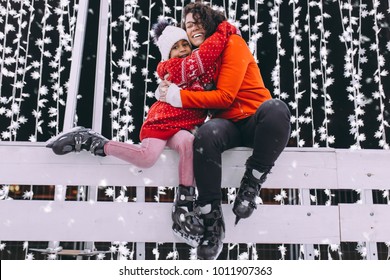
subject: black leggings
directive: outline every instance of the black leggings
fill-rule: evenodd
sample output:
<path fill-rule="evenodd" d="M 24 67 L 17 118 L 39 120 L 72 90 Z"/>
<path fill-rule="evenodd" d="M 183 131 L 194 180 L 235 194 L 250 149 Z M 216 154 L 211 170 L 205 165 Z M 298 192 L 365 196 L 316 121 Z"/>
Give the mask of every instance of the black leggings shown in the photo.
<path fill-rule="evenodd" d="M 261 171 L 269 170 L 273 165 L 287 144 L 290 134 L 290 111 L 285 103 L 277 99 L 273 99 L 265 102 L 259 107 L 254 115 L 238 122 L 234 122 L 224 119 L 212 119 L 201 126 L 197 131 L 195 135 L 194 146 L 194 173 L 199 195 L 198 202 L 201 206 L 215 200 L 221 200 L 221 177 L 222 173 L 221 166 L 221 154 L 226 150 L 236 147 L 243 146 L 253 148 L 253 154 L 247 159 L 246 168 L 255 169 Z"/>

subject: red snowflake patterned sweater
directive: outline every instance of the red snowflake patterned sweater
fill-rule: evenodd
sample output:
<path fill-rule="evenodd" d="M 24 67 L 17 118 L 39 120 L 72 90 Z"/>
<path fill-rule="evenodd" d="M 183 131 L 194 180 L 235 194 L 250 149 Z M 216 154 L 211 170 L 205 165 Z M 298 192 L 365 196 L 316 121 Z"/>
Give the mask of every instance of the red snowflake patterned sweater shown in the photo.
<path fill-rule="evenodd" d="M 172 58 L 166 61 L 160 62 L 157 68 L 157 73 L 162 80 L 166 74 L 169 74 L 168 80 L 176 84 L 183 89 L 199 91 L 203 91 L 205 86 L 213 82 L 214 77 L 216 73 L 217 61 L 224 49 L 231 34 L 237 34 L 237 29 L 226 21 L 223 21 L 217 28 L 216 32 L 204 41 L 199 48 L 193 51 L 192 54 L 184 58 Z M 180 130 L 192 130 L 197 126 L 201 125 L 205 120 L 207 115 L 207 111 L 203 109 L 190 109 L 176 108 L 165 102 L 157 101 L 151 106 L 146 119 L 142 126 L 140 134 L 140 139 L 151 138 L 157 138 L 165 140 L 170 138 Z"/>

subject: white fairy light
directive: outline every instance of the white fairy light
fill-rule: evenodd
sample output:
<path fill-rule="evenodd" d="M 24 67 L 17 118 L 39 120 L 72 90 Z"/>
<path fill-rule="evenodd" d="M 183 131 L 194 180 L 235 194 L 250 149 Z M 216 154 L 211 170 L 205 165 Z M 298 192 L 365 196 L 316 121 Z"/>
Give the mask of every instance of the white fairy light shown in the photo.
<path fill-rule="evenodd" d="M 135 31 L 134 24 L 139 23 L 139 22 L 136 18 L 138 5 L 136 0 L 129 2 L 123 2 L 125 14 L 119 16 L 118 21 L 124 22 L 122 33 L 122 46 L 123 54 L 116 65 L 113 58 L 112 58 L 116 52 L 117 48 L 113 41 L 114 33 L 112 28 L 119 24 L 112 17 L 111 9 L 114 3 L 110 3 L 109 20 L 109 24 L 110 28 L 109 33 L 110 55 L 111 86 L 111 100 L 116 100 L 117 102 L 111 104 L 111 116 L 115 116 L 112 119 L 112 139 L 125 142 L 129 140 L 129 127 L 133 127 L 132 123 L 133 119 L 130 114 L 132 105 L 130 101 L 131 96 L 131 92 L 134 87 L 132 80 L 132 76 L 138 71 L 136 65 L 133 64 L 133 60 L 138 54 L 137 50 L 141 45 L 137 42 L 138 32 Z M 114 67 L 121 67 L 116 79 L 115 80 Z M 148 61 L 145 68 L 148 69 Z M 116 95 L 116 91 L 120 94 L 120 96 Z"/>
<path fill-rule="evenodd" d="M 354 137 L 355 143 L 351 145 L 351 148 L 361 149 L 361 144 L 365 139 L 360 132 L 363 128 L 360 111 L 362 111 L 365 105 L 365 98 L 363 94 L 360 90 L 361 73 L 359 56 L 355 57 L 356 53 L 360 54 L 361 46 L 360 42 L 362 37 L 361 30 L 361 14 L 364 7 L 360 1 L 359 8 L 359 18 L 357 19 L 352 16 L 353 6 L 349 3 L 339 0 L 340 14 L 343 19 L 342 23 L 343 33 L 339 40 L 345 44 L 346 52 L 344 58 L 345 62 L 344 67 L 344 77 L 350 78 L 350 86 L 346 89 L 354 97 L 349 99 L 354 103 L 354 114 L 351 114 L 349 118 L 349 123 L 351 127 L 350 132 Z M 356 32 L 359 36 L 357 40 L 358 44 L 356 48 L 353 37 Z M 346 10 L 346 15 L 343 14 L 343 10 Z M 359 29 L 358 34 L 354 29 Z"/>
<path fill-rule="evenodd" d="M 281 64 L 280 65 L 281 56 L 284 56 L 285 52 L 282 46 L 282 40 L 280 30 L 279 31 L 280 25 L 280 6 L 283 1 L 281 0 L 274 0 L 274 5 L 269 12 L 271 16 L 271 22 L 268 30 L 271 34 L 276 35 L 276 59 L 275 66 L 271 74 L 271 80 L 273 83 L 274 88 L 273 91 L 274 96 L 279 99 L 283 99 L 281 90 L 280 86 Z"/>
<path fill-rule="evenodd" d="M 377 69 L 374 74 L 374 80 L 378 87 L 378 89 L 379 113 L 377 119 L 379 122 L 379 127 L 377 131 L 381 134 L 379 142 L 379 146 L 386 150 L 390 148 L 386 135 L 385 127 L 389 128 L 390 126 L 385 117 L 384 118 L 385 112 L 385 108 L 384 104 L 386 97 L 385 92 L 383 88 L 382 78 L 388 76 L 388 71 L 384 69 L 385 59 L 380 53 L 379 46 L 378 48 L 379 42 L 379 20 L 381 20 L 383 15 L 378 11 L 378 7 L 380 4 L 378 0 L 373 0 L 373 8 L 374 24 L 373 28 L 375 32 L 375 43 L 374 43 L 376 47 L 371 49 L 375 52 L 378 64 Z"/>
<path fill-rule="evenodd" d="M 147 41 L 143 43 L 145 44 L 146 42 L 147 46 L 146 55 L 145 68 L 142 69 L 142 73 L 145 78 L 145 82 L 144 84 L 146 93 L 148 90 L 148 84 L 152 81 L 148 79 L 149 70 L 149 63 L 150 55 L 149 57 L 150 50 L 151 34 L 149 31 L 151 28 L 151 20 L 152 4 L 152 0 L 149 0 L 149 5 L 151 8 L 149 9 L 148 20 L 148 27 L 147 32 L 148 30 L 148 36 Z M 145 94 L 144 99 L 144 109 L 146 106 L 147 98 L 151 97 L 149 96 L 151 95 Z M 143 113 L 143 118 L 145 121 L 147 114 L 148 110 L 144 110 Z M 176 19 L 176 11 L 174 14 Z"/>

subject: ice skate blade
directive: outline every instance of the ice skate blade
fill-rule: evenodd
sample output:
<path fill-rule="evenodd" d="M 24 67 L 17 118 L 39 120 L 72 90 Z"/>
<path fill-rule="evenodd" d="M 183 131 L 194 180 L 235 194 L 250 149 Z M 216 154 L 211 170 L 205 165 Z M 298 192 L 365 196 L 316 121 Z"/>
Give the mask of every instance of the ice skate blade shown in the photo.
<path fill-rule="evenodd" d="M 194 248 L 198 247 L 200 242 L 201 236 L 191 236 L 188 234 L 182 231 L 183 230 L 172 229 L 173 234 L 177 237 L 183 242 L 189 245 Z"/>
<path fill-rule="evenodd" d="M 240 217 L 236 216 L 235 223 L 234 227 L 235 226 L 236 226 L 241 219 Z"/>

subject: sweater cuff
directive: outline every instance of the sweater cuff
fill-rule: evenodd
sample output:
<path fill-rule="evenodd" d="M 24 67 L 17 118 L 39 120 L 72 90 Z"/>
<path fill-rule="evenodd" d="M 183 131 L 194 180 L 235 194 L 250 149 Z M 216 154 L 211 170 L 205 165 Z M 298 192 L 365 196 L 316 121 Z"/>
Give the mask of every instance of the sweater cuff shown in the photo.
<path fill-rule="evenodd" d="M 180 88 L 175 84 L 170 84 L 170 85 L 167 92 L 166 98 L 166 102 L 173 106 L 174 107 L 182 108 L 182 102 L 180 94 Z"/>

